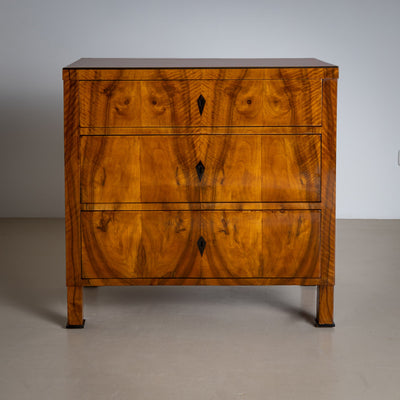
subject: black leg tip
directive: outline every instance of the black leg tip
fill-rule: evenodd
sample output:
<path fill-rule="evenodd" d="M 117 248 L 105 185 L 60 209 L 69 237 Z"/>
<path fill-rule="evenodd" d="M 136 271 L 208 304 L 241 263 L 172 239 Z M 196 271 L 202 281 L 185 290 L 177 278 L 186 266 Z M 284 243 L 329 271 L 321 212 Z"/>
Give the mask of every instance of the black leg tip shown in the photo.
<path fill-rule="evenodd" d="M 335 323 L 329 324 L 320 324 L 318 320 L 316 318 L 315 323 L 315 327 L 328 328 L 335 327 Z"/>
<path fill-rule="evenodd" d="M 67 329 L 83 329 L 85 325 L 85 319 L 83 319 L 83 323 L 80 325 L 72 325 L 67 323 L 66 328 Z"/>

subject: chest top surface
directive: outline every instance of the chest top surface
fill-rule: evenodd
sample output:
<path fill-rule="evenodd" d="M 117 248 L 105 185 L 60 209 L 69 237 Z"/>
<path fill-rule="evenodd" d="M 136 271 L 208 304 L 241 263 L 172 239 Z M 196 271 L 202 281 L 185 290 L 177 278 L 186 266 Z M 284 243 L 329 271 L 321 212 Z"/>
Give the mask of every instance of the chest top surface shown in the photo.
<path fill-rule="evenodd" d="M 315 58 L 220 58 L 82 58 L 63 68 L 68 69 L 155 69 L 159 68 L 164 69 L 175 68 L 190 69 L 197 69 L 216 68 L 220 69 L 241 68 L 337 68 L 337 66 L 322 61 Z"/>

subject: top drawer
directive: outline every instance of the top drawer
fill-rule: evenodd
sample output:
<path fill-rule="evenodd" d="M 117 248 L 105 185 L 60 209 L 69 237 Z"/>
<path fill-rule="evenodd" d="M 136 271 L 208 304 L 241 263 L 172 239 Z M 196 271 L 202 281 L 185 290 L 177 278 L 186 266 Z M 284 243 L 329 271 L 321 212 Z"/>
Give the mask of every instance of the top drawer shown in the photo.
<path fill-rule="evenodd" d="M 80 113 L 80 127 L 140 127 L 233 126 L 321 126 L 322 85 L 321 80 L 168 80 L 164 81 L 79 81 Z"/>

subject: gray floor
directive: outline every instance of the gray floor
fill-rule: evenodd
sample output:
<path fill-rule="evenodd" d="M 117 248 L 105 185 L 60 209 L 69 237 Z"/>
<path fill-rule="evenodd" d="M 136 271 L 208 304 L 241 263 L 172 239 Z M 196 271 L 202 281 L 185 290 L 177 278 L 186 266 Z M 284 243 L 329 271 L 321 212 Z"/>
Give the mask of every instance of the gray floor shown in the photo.
<path fill-rule="evenodd" d="M 338 221 L 337 244 L 336 329 L 316 329 L 312 324 L 315 306 L 315 288 L 285 287 L 141 287 L 85 289 L 85 315 L 87 322 L 85 330 L 65 330 L 64 243 L 63 220 L 23 219 L 19 220 L 0 220 L 0 399 L 75 399 L 205 400 L 312 399 L 400 399 L 400 221 Z"/>

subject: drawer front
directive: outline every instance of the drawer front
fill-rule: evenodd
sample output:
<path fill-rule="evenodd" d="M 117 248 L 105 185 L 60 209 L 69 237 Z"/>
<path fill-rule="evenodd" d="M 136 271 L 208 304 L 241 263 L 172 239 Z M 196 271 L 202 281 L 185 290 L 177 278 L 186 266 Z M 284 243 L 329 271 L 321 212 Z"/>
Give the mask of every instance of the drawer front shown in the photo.
<path fill-rule="evenodd" d="M 168 127 L 191 126 L 321 126 L 322 80 L 185 80 L 175 81 L 80 81 L 79 86 L 80 110 L 80 127 Z"/>
<path fill-rule="evenodd" d="M 258 277 L 281 278 L 320 278 L 320 210 L 294 210 L 290 211 L 135 211 L 81 212 L 82 248 L 82 278 L 254 278 Z"/>
<path fill-rule="evenodd" d="M 320 202 L 321 176 L 321 135 L 189 135 L 182 136 L 81 136 L 81 202 L 88 203 L 163 202 Z"/>
<path fill-rule="evenodd" d="M 159 211 L 145 212 L 123 211 L 125 212 L 81 212 L 82 249 L 82 278 L 130 278 L 187 276 L 191 275 L 200 276 L 200 255 L 196 246 L 196 242 L 200 236 L 200 213 Z"/>

